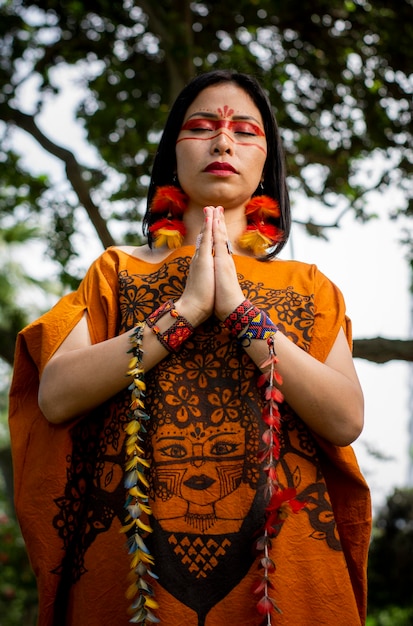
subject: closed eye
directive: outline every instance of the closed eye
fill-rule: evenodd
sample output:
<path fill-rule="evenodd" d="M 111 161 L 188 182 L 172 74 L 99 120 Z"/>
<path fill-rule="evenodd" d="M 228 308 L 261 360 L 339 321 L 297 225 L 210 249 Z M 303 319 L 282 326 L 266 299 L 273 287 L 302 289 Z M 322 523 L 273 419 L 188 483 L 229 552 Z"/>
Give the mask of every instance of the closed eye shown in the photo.
<path fill-rule="evenodd" d="M 260 128 L 254 124 L 247 122 L 233 121 L 235 122 L 231 122 L 232 128 L 233 133 L 254 136 L 263 135 L 263 134 Z"/>
<path fill-rule="evenodd" d="M 249 136 L 253 137 L 260 136 L 264 136 L 264 133 L 260 127 L 251 122 L 240 120 L 219 120 L 198 118 L 194 118 L 187 121 L 182 128 L 183 131 L 190 131 L 195 133 L 216 131 L 222 128 L 227 129 L 235 134 L 240 134 L 244 136 Z"/>
<path fill-rule="evenodd" d="M 212 131 L 216 130 L 216 124 L 214 120 L 194 119 L 188 121 L 182 128 L 182 130 L 192 131 L 193 132 Z"/>

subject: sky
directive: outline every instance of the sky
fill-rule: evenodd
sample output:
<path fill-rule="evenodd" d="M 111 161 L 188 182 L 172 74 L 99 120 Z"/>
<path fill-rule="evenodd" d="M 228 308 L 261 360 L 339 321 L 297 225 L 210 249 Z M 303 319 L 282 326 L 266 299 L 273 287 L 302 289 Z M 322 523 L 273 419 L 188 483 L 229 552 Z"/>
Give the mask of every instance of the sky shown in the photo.
<path fill-rule="evenodd" d="M 394 206 L 396 196 L 392 193 L 371 195 L 370 208 L 380 214 L 379 218 L 365 224 L 356 223 L 350 214 L 344 216 L 340 228 L 327 231 L 328 241 L 309 237 L 298 224 L 293 226 L 290 242 L 281 256 L 316 264 L 342 291 L 347 305 L 347 312 L 352 321 L 354 338 L 384 337 L 406 339 L 412 334 L 412 302 L 409 292 L 410 275 L 405 251 L 400 243 L 402 222 L 389 220 L 386 216 Z M 375 364 L 356 358 L 355 363 L 365 396 L 365 429 L 354 445 L 360 466 L 372 490 L 373 506 L 376 511 L 395 488 L 407 486 L 409 459 L 409 395 L 413 382 L 413 365 L 395 361 L 385 364 Z M 37 120 L 39 125 L 48 136 L 59 144 L 72 150 L 83 163 L 94 164 L 94 152 L 84 141 L 82 128 L 73 122 L 73 109 L 82 94 L 73 85 L 70 71 L 58 78 L 63 88 L 62 95 L 51 100 Z M 22 154 L 24 164 L 35 173 L 46 172 L 56 180 L 64 179 L 63 166 L 55 159 L 47 155 L 17 128 L 14 135 L 15 148 Z M 40 249 L 35 249 L 30 262 L 31 269 L 35 264 L 39 275 L 47 276 L 51 268 Z M 102 250 L 97 246 L 87 244 L 80 262 L 85 270 Z M 29 112 L 34 85 L 27 84 L 20 95 L 27 104 Z M 298 203 L 293 210 L 293 218 L 301 219 L 308 212 L 305 203 Z M 84 224 L 84 240 L 89 240 L 90 226 Z M 388 460 L 379 460 L 368 451 L 373 449 Z M 325 223 L 327 214 L 320 208 L 320 222 Z M 312 208 L 314 220 L 318 217 Z"/>
<path fill-rule="evenodd" d="M 411 314 L 412 302 L 409 292 L 409 269 L 405 256 L 406 252 L 399 243 L 401 237 L 400 225 L 385 218 L 379 219 L 367 224 L 357 224 L 348 216 L 340 229 L 329 232 L 329 242 L 310 238 L 297 226 L 292 233 L 296 259 L 316 264 L 342 291 L 346 302 L 347 312 L 352 321 L 353 338 L 367 338 L 379 336 L 388 338 L 407 339 L 411 334 Z M 354 359 L 365 397 L 365 429 L 354 445 L 360 466 L 371 488 L 374 508 L 378 509 L 395 487 L 407 487 L 409 462 L 409 405 L 413 382 L 413 366 L 401 361 L 393 361 L 386 364 L 375 364 L 362 359 Z M 389 460 L 378 460 L 367 451 L 374 449 Z"/>

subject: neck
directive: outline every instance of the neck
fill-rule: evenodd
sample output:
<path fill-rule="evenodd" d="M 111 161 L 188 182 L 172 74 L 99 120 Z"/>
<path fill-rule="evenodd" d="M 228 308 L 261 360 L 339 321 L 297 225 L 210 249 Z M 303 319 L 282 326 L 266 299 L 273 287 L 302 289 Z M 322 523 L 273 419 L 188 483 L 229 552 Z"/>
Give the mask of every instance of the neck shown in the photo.
<path fill-rule="evenodd" d="M 246 225 L 245 209 L 242 205 L 240 208 L 228 210 L 224 211 L 224 216 L 229 238 L 235 250 L 237 248 L 236 243 L 241 234 L 245 231 Z M 183 217 L 186 229 L 186 234 L 184 240 L 184 245 L 194 245 L 198 234 L 200 233 L 204 220 L 203 207 L 190 207 L 189 205 Z M 245 251 L 238 250 L 240 253 L 245 254 Z"/>

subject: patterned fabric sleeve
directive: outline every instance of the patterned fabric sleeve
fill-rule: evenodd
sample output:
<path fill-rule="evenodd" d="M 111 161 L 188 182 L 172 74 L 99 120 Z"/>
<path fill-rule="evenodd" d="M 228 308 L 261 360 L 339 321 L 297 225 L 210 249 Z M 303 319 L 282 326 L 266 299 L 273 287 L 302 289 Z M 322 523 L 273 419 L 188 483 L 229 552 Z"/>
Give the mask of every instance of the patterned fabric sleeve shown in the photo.
<path fill-rule="evenodd" d="M 51 573 L 59 564 L 61 557 L 61 544 L 51 532 L 51 520 L 54 514 L 53 500 L 62 494 L 66 480 L 66 456 L 71 448 L 70 430 L 76 420 L 64 425 L 53 425 L 45 419 L 38 406 L 39 377 L 46 363 L 87 309 L 90 314 L 90 329 L 93 343 L 115 333 L 117 318 L 116 312 L 110 305 L 110 299 L 115 300 L 111 292 L 117 288 L 117 261 L 113 252 L 107 251 L 91 267 L 77 291 L 64 297 L 47 313 L 20 332 L 16 344 L 14 371 L 10 394 L 9 422 L 14 472 L 14 494 L 16 511 L 29 554 L 32 566 L 37 577 L 40 601 L 39 611 L 44 626 L 50 623 L 57 579 Z M 116 284 L 111 278 L 116 276 Z"/>
<path fill-rule="evenodd" d="M 343 328 L 350 347 L 352 347 L 352 336 L 351 321 L 346 315 L 345 304 L 343 296 L 339 288 L 314 266 L 314 294 L 315 316 L 313 334 L 309 351 L 314 357 L 323 362 L 325 361 L 332 347 L 340 329 Z"/>
<path fill-rule="evenodd" d="M 360 472 L 352 446 L 340 447 L 330 444 L 321 437 L 314 435 L 318 443 L 320 459 L 332 503 L 338 530 L 352 581 L 360 615 L 365 619 L 366 611 L 367 563 L 372 514 L 368 487 Z M 317 287 L 315 291 L 315 304 L 316 310 L 314 332 L 310 349 L 311 354 L 323 362 L 327 357 L 341 327 L 344 331 L 351 350 L 352 348 L 352 331 L 350 319 L 346 316 L 344 299 L 342 293 L 326 276 L 316 269 L 315 282 Z"/>

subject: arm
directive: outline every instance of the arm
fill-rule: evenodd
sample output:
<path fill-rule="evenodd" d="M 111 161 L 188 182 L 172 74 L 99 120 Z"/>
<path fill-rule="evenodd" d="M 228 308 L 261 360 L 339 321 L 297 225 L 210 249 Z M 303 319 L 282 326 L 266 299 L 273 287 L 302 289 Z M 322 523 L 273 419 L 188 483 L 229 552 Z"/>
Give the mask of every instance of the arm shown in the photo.
<path fill-rule="evenodd" d="M 335 445 L 344 446 L 353 442 L 362 431 L 364 416 L 364 404 L 362 392 L 344 333 L 341 329 L 325 362 L 319 361 L 294 344 L 280 332 L 275 334 L 274 345 L 279 360 L 278 370 L 283 379 L 281 390 L 287 402 L 311 429 Z M 247 351 L 258 367 L 268 355 L 268 348 L 265 340 L 253 340 Z"/>
<path fill-rule="evenodd" d="M 131 380 L 126 374 L 131 356 L 128 352 L 131 347 L 129 332 L 100 343 L 92 345 L 88 327 L 87 313 L 85 314 L 61 345 L 46 365 L 41 377 L 39 389 L 39 406 L 46 418 L 52 423 L 62 423 L 88 412 L 107 400 L 130 384 Z M 184 292 L 179 300 L 175 303 L 177 311 L 195 327 L 210 316 L 213 310 L 214 288 L 214 267 L 211 253 L 212 245 L 212 221 L 205 220 L 202 242 L 192 261 Z M 167 356 L 168 352 L 160 343 L 150 328 L 145 327 L 143 339 L 143 369 L 148 371 Z M 159 320 L 158 326 L 163 331 L 172 325 L 173 320 L 168 314 Z"/>
<path fill-rule="evenodd" d="M 125 376 L 130 358 L 128 351 L 131 347 L 129 333 L 92 345 L 88 328 L 87 312 L 70 333 L 46 365 L 40 380 L 38 401 L 45 418 L 54 423 L 64 422 L 94 408 L 126 387 L 131 381 Z M 152 367 L 166 355 L 166 350 L 157 342 L 155 337 L 151 337 L 149 329 L 145 329 L 145 343 L 148 347 L 147 367 Z"/>
<path fill-rule="evenodd" d="M 278 370 L 283 379 L 281 390 L 287 402 L 312 430 L 334 444 L 341 446 L 348 445 L 358 437 L 363 427 L 364 411 L 363 396 L 351 355 L 344 333 L 341 329 L 324 364 L 294 344 L 280 332 L 275 334 L 274 346 L 279 360 Z M 215 313 L 222 322 L 244 299 L 238 281 L 232 257 L 228 254 L 225 243 L 228 238 L 224 220 L 217 215 L 214 224 L 214 235 L 216 278 Z M 251 358 L 259 367 L 268 357 L 268 347 L 266 341 L 254 339 L 246 350 Z"/>

